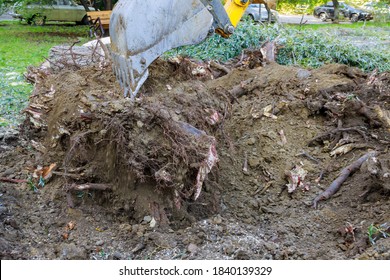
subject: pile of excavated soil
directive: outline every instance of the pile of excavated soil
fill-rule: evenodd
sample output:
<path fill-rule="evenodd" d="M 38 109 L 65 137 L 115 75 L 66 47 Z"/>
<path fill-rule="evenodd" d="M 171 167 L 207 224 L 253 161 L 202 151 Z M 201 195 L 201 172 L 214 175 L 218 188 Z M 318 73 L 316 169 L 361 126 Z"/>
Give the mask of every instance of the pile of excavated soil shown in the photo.
<path fill-rule="evenodd" d="M 157 60 L 152 66 L 150 77 L 135 102 L 122 98 L 122 93 L 108 65 L 89 65 L 78 69 L 36 70 L 32 75 L 37 84 L 25 111 L 27 118 L 19 134 L 1 133 L 0 175 L 4 179 L 1 185 L 0 247 L 2 259 L 314 259 L 389 259 L 390 239 L 386 238 L 390 223 L 389 199 L 390 191 L 390 120 L 390 73 L 368 75 L 357 69 L 341 65 L 330 65 L 314 70 L 309 70 L 272 64 L 244 63 L 221 66 L 181 59 L 168 61 Z M 319 201 L 315 209 L 312 202 L 340 175 L 342 170 L 370 151 L 376 151 L 345 181 L 334 195 Z"/>

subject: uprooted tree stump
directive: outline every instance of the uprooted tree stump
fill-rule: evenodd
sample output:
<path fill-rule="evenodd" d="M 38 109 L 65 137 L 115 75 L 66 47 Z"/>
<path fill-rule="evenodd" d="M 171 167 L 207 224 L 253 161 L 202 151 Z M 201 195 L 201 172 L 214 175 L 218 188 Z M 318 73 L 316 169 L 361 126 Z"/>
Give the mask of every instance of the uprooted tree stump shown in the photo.
<path fill-rule="evenodd" d="M 186 201 L 207 200 L 202 194 L 202 188 L 209 174 L 217 163 L 216 140 L 209 133 L 217 130 L 222 117 L 218 112 L 223 105 L 216 97 L 205 95 L 200 103 L 197 94 L 156 95 L 140 99 L 133 102 L 122 98 L 122 91 L 118 86 L 109 65 L 100 63 L 81 67 L 76 71 L 67 69 L 67 63 L 74 70 L 78 60 L 60 58 L 50 62 L 56 69 L 34 69 L 30 77 L 36 80 L 35 91 L 26 110 L 27 118 L 25 129 L 34 135 L 45 159 L 50 162 L 63 162 L 53 174 L 65 185 L 68 206 L 75 207 L 73 195 L 79 192 L 111 193 L 110 197 L 119 207 L 135 209 L 134 217 L 138 218 L 158 212 L 163 216 L 166 211 L 186 211 Z M 185 60 L 186 68 L 197 67 L 195 63 Z M 64 49 L 69 57 L 77 51 Z M 69 86 L 65 90 L 62 86 L 64 82 Z M 109 92 L 103 91 L 110 83 Z M 155 220 L 166 221 L 162 216 Z M 82 59 L 81 63 L 88 63 L 87 59 Z"/>

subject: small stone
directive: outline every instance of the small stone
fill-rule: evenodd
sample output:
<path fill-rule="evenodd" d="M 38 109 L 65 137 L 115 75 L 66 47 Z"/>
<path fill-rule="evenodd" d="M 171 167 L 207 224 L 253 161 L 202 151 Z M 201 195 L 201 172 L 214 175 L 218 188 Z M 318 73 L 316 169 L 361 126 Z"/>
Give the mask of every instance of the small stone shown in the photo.
<path fill-rule="evenodd" d="M 8 209 L 6 207 L 2 206 L 0 206 L 0 215 L 6 213 Z"/>
<path fill-rule="evenodd" d="M 59 220 L 61 221 L 57 221 L 56 224 L 58 227 L 64 227 L 66 223 L 66 222 L 62 220 L 63 221 Z"/>
<path fill-rule="evenodd" d="M 40 222 L 42 220 L 37 216 L 30 216 L 29 219 L 29 221 L 33 224 Z"/>
<path fill-rule="evenodd" d="M 297 78 L 303 80 L 301 79 L 305 79 L 311 76 L 311 72 L 307 70 L 303 69 L 299 69 L 297 72 Z"/>
<path fill-rule="evenodd" d="M 116 251 L 113 255 L 113 259 L 116 260 L 121 260 L 123 258 L 121 253 L 117 252 Z"/>
<path fill-rule="evenodd" d="M 144 125 L 144 123 L 138 120 L 137 122 L 137 126 L 140 128 L 142 128 Z"/>
<path fill-rule="evenodd" d="M 274 211 L 267 207 L 263 206 L 260 208 L 263 213 L 274 213 Z"/>
<path fill-rule="evenodd" d="M 255 210 L 259 209 L 259 203 L 256 199 L 252 199 L 248 201 L 248 205 L 253 209 Z"/>
<path fill-rule="evenodd" d="M 344 251 L 347 251 L 348 249 L 346 245 L 342 244 L 338 244 L 339 248 Z"/>
<path fill-rule="evenodd" d="M 131 232 L 132 230 L 132 226 L 129 224 L 121 224 L 119 227 L 120 229 L 124 231 Z"/>
<path fill-rule="evenodd" d="M 248 252 L 243 250 L 239 250 L 234 258 L 236 260 L 247 260 L 251 259 L 251 258 Z"/>
<path fill-rule="evenodd" d="M 272 252 L 276 252 L 277 248 L 278 250 L 278 245 L 276 243 L 272 242 L 265 242 L 264 245 L 266 249 Z"/>
<path fill-rule="evenodd" d="M 221 224 L 222 223 L 222 219 L 221 216 L 217 215 L 217 216 L 213 218 L 213 223 L 216 224 Z"/>
<path fill-rule="evenodd" d="M 251 157 L 248 159 L 248 163 L 250 167 L 254 168 L 260 165 L 260 159 L 257 157 Z"/>
<path fill-rule="evenodd" d="M 94 244 L 97 246 L 101 246 L 105 243 L 104 242 L 103 240 L 99 240 Z"/>
<path fill-rule="evenodd" d="M 2 177 L 9 177 L 9 176 L 14 174 L 16 170 L 15 168 L 10 168 L 8 169 L 7 169 L 3 172 Z"/>
<path fill-rule="evenodd" d="M 150 222 L 150 227 L 153 228 L 155 227 L 157 223 L 155 219 L 153 217 L 152 220 Z"/>
<path fill-rule="evenodd" d="M 146 216 L 142 219 L 147 223 L 151 222 L 152 218 L 151 216 Z"/>
<path fill-rule="evenodd" d="M 10 218 L 9 218 L 5 220 L 4 223 L 5 224 L 10 226 L 14 228 L 15 229 L 19 229 L 19 227 L 16 221 L 14 220 L 16 219 Z"/>
<path fill-rule="evenodd" d="M 192 254 L 196 253 L 199 249 L 199 248 L 196 244 L 192 243 L 190 243 L 187 248 L 188 252 L 192 253 Z"/>
<path fill-rule="evenodd" d="M 250 145 L 254 145 L 256 142 L 256 138 L 252 137 L 248 139 L 247 144 Z"/>
<path fill-rule="evenodd" d="M 71 244 L 63 243 L 65 244 L 61 244 L 59 249 L 60 255 L 60 259 L 65 260 L 83 260 L 87 259 L 87 252 L 85 248 L 76 246 L 74 243 L 69 243 Z"/>

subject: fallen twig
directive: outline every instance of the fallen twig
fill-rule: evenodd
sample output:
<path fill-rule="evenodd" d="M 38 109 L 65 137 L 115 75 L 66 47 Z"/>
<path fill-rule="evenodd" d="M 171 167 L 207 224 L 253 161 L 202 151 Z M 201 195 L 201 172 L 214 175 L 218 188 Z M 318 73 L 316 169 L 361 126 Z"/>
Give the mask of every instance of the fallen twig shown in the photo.
<path fill-rule="evenodd" d="M 269 187 L 273 185 L 273 181 L 269 181 L 271 182 L 267 182 L 266 184 L 259 193 L 261 195 L 265 193 L 268 189 Z"/>
<path fill-rule="evenodd" d="M 319 181 L 321 181 L 323 177 L 325 172 L 322 170 L 319 175 L 318 178 L 315 179 L 315 181 L 317 184 L 321 182 Z"/>
<path fill-rule="evenodd" d="M 24 179 L 13 179 L 4 177 L 0 177 L 0 181 L 2 182 L 13 183 L 27 183 L 28 181 Z"/>
<path fill-rule="evenodd" d="M 358 169 L 359 169 L 363 162 L 364 162 L 369 158 L 376 155 L 378 153 L 374 151 L 372 151 L 367 153 L 351 164 L 343 169 L 340 173 L 340 176 L 336 178 L 326 190 L 316 197 L 313 201 L 313 207 L 316 209 L 319 201 L 328 199 L 338 191 L 346 179 L 351 175 Z"/>
<path fill-rule="evenodd" d="M 303 151 L 295 155 L 298 156 L 302 156 L 306 157 L 314 162 L 318 164 L 321 163 L 319 162 L 321 161 L 316 158 L 307 153 L 308 152 Z"/>
<path fill-rule="evenodd" d="M 248 160 L 247 153 L 245 153 L 245 155 L 243 165 L 243 173 L 246 174 L 248 173 Z"/>

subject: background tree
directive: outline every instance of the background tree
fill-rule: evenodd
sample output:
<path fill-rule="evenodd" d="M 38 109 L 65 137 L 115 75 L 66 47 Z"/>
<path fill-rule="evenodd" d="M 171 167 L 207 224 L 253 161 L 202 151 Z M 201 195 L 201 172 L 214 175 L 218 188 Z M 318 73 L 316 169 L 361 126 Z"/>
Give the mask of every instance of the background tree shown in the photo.
<path fill-rule="evenodd" d="M 338 0 L 332 0 L 334 7 L 334 18 L 333 23 L 339 23 L 339 4 Z"/>

